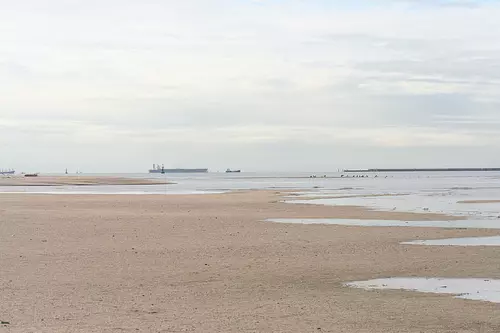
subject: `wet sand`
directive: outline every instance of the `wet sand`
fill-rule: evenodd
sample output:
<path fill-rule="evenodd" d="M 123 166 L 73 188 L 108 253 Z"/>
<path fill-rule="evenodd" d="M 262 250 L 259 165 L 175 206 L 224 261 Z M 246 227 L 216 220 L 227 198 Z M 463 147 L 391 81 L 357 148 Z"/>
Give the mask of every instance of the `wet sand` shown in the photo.
<path fill-rule="evenodd" d="M 362 218 L 369 219 L 446 220 L 450 217 L 436 215 L 372 211 L 357 207 L 284 204 L 278 192 L 256 191 L 213 195 L 128 196 L 124 195 L 54 195 L 0 194 L 0 320 L 9 322 L 0 332 L 331 332 L 400 333 L 405 332 L 470 333 L 500 332 L 500 308 L 498 304 L 458 299 L 448 295 L 425 294 L 406 291 L 369 291 L 345 287 L 342 283 L 397 276 L 500 278 L 500 248 L 488 248 L 405 246 L 398 243 L 411 240 L 498 235 L 498 230 L 468 230 L 425 228 L 350 227 L 327 225 L 304 225 L 263 222 L 267 218 Z"/>
<path fill-rule="evenodd" d="M 33 177 L 13 176 L 11 177 L 0 177 L 0 186 L 56 186 L 69 185 L 74 186 L 97 185 L 148 185 L 171 184 L 173 183 L 163 180 L 141 179 L 132 178 L 116 177 L 81 176 L 43 176 Z"/>
<path fill-rule="evenodd" d="M 457 203 L 464 204 L 480 204 L 482 203 L 487 204 L 496 203 L 500 203 L 500 200 L 471 200 L 467 201 L 460 201 Z"/>

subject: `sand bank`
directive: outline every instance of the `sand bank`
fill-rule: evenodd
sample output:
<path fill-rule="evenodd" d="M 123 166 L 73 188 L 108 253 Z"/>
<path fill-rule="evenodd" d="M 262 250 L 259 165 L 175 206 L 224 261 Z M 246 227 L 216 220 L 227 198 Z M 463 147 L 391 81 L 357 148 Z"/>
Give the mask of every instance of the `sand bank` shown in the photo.
<path fill-rule="evenodd" d="M 74 186 L 97 185 L 147 185 L 170 184 L 170 182 L 163 180 L 141 179 L 134 178 L 114 177 L 81 176 L 46 176 L 30 177 L 14 176 L 12 177 L 0 177 L 0 186 L 53 186 L 70 185 Z"/>
<path fill-rule="evenodd" d="M 457 203 L 464 204 L 479 204 L 483 203 L 486 204 L 496 203 L 500 203 L 500 200 L 470 200 L 466 201 L 460 201 Z"/>

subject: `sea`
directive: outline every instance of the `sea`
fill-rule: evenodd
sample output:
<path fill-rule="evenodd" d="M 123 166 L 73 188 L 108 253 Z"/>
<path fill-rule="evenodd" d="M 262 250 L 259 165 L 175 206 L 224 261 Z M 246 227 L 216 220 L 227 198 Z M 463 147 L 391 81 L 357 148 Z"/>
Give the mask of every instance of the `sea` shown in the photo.
<path fill-rule="evenodd" d="M 82 174 L 86 176 L 110 176 L 147 179 L 161 179 L 173 183 L 166 185 L 144 185 L 52 186 L 0 186 L 0 192 L 8 193 L 83 194 L 119 194 L 136 195 L 153 194 L 157 195 L 194 194 L 198 195 L 224 193 L 242 190 L 276 190 L 288 192 L 283 201 L 293 203 L 331 205 L 366 206 L 377 210 L 443 213 L 477 218 L 500 218 L 500 202 L 492 202 L 500 199 L 500 171 L 461 172 L 398 172 L 376 173 L 305 172 L 287 173 L 253 173 L 249 172 L 235 173 L 177 174 L 149 174 L 145 173 L 117 174 Z M 492 201 L 487 203 L 480 201 Z"/>

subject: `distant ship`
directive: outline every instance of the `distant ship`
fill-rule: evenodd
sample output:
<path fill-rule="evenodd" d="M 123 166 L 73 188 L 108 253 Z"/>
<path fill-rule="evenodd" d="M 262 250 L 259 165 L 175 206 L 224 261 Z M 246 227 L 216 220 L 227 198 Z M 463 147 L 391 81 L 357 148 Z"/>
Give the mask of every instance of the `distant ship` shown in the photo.
<path fill-rule="evenodd" d="M 7 169 L 9 170 L 4 170 L 0 169 L 0 175 L 11 175 L 15 174 L 15 170 Z"/>
<path fill-rule="evenodd" d="M 31 173 L 29 174 L 24 174 L 24 177 L 38 177 L 38 173 Z"/>
<path fill-rule="evenodd" d="M 229 173 L 239 173 L 242 171 L 240 170 L 234 170 L 228 169 L 224 172 Z"/>
<path fill-rule="evenodd" d="M 209 169 L 205 168 L 199 168 L 189 169 L 179 168 L 169 169 L 165 169 L 163 165 L 159 165 L 153 164 L 153 168 L 149 170 L 149 173 L 159 173 L 163 174 L 168 173 L 207 173 Z"/>

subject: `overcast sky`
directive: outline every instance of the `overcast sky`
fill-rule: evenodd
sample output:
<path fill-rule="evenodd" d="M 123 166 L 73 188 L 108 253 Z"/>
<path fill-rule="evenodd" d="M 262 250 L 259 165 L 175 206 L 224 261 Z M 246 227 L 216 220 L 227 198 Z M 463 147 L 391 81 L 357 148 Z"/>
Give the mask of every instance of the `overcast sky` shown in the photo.
<path fill-rule="evenodd" d="M 228 167 L 256 171 L 289 170 L 325 171 L 351 167 L 405 167 L 500 166 L 500 1 L 434 0 L 421 1 L 249 0 L 0 0 L 0 168 L 15 168 L 20 171 L 62 172 L 65 168 L 87 172 L 129 172 L 146 171 L 152 163 L 164 163 L 166 167 L 205 167 L 220 171 Z"/>

